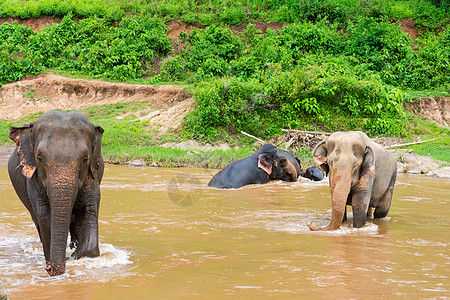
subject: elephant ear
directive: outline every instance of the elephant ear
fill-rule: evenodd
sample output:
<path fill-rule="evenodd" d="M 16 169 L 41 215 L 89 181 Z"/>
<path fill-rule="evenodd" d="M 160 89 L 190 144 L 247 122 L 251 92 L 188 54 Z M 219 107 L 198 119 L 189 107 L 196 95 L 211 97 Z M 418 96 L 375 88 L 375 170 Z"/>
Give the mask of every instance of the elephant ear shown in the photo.
<path fill-rule="evenodd" d="M 96 179 L 95 175 L 95 171 L 100 167 L 101 159 L 101 141 L 104 130 L 101 126 L 97 125 L 95 127 L 95 133 L 93 138 L 92 147 L 93 147 L 92 154 L 92 158 L 90 164 L 90 169 L 92 176 Z"/>
<path fill-rule="evenodd" d="M 258 168 L 259 168 L 263 170 L 269 175 L 271 175 L 272 171 L 272 161 L 271 161 L 268 153 L 262 153 L 258 155 Z"/>
<path fill-rule="evenodd" d="M 375 176 L 375 158 L 372 150 L 371 147 L 367 146 L 366 145 L 365 153 L 362 165 L 361 164 L 360 177 L 361 177 L 368 173 L 373 177 Z"/>
<path fill-rule="evenodd" d="M 312 154 L 314 159 L 317 164 L 321 166 L 321 168 L 325 171 L 326 175 L 327 176 L 328 176 L 329 170 L 329 166 L 327 162 L 327 151 L 325 147 L 325 142 L 327 141 L 322 141 L 317 144 L 313 150 Z"/>
<path fill-rule="evenodd" d="M 29 179 L 32 177 L 36 169 L 36 162 L 34 152 L 34 140 L 32 134 L 33 123 L 26 123 L 19 127 L 9 127 L 9 138 L 15 142 L 18 147 L 17 154 L 20 158 L 20 165 L 23 167 L 21 171 L 23 175 Z"/>

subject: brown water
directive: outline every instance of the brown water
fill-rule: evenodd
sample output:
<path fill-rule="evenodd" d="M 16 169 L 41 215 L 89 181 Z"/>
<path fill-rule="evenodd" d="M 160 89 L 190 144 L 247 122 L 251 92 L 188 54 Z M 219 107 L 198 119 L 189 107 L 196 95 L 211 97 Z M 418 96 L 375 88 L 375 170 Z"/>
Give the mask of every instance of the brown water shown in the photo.
<path fill-rule="evenodd" d="M 273 297 L 277 299 L 320 298 L 450 298 L 449 268 L 450 264 L 449 215 L 449 201 L 450 181 L 419 176 L 400 175 L 396 185 L 392 207 L 388 217 L 382 220 L 369 220 L 368 225 L 361 229 L 353 229 L 349 222 L 333 233 L 313 233 L 305 226 L 305 220 L 321 226 L 328 224 L 330 214 L 329 188 L 326 182 L 311 182 L 293 183 L 275 182 L 265 185 L 249 186 L 236 190 L 217 190 L 205 186 L 214 173 L 212 170 L 143 168 L 107 165 L 103 184 L 100 216 L 100 237 L 102 254 L 99 258 L 68 261 L 67 274 L 54 278 L 48 277 L 44 269 L 44 259 L 37 233 L 27 212 L 14 193 L 8 179 L 5 164 L 0 164 L 0 278 L 12 299 L 170 299 L 186 297 L 200 299 Z"/>

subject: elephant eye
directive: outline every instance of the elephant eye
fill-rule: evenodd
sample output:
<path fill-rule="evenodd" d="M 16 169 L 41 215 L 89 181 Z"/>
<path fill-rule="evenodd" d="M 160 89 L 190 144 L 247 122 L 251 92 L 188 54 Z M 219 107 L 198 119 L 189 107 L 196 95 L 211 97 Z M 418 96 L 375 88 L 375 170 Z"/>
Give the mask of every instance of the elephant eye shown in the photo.
<path fill-rule="evenodd" d="M 43 161 L 43 160 L 42 156 L 38 154 L 37 157 L 38 162 L 42 163 Z"/>
<path fill-rule="evenodd" d="M 87 163 L 88 159 L 88 156 L 85 156 L 83 159 L 83 163 Z"/>

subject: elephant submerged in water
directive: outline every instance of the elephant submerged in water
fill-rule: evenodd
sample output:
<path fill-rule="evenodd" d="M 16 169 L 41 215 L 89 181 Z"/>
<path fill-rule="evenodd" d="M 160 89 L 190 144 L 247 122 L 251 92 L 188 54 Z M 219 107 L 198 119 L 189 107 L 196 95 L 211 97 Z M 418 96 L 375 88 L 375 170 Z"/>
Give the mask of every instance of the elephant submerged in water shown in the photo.
<path fill-rule="evenodd" d="M 59 275 L 65 273 L 66 249 L 69 230 L 71 237 L 71 247 L 76 248 L 72 256 L 77 259 L 84 256 L 91 257 L 99 256 L 98 235 L 98 219 L 100 200 L 100 184 L 103 176 L 104 166 L 101 154 L 101 141 L 103 130 L 100 126 L 95 126 L 80 112 L 72 112 L 51 111 L 44 114 L 35 122 L 16 127 L 10 127 L 9 137 L 18 145 L 8 161 L 8 170 L 11 181 L 18 196 L 28 210 L 37 229 L 43 248 L 46 261 L 46 269 L 50 276 Z"/>
<path fill-rule="evenodd" d="M 307 178 L 313 181 L 320 181 L 324 179 L 324 177 L 323 172 L 316 166 L 311 167 L 307 168 L 307 170 L 301 174 L 302 177 Z"/>
<path fill-rule="evenodd" d="M 277 149 L 273 144 L 266 144 L 260 148 L 257 152 L 245 158 L 231 163 L 213 177 L 208 184 L 210 187 L 223 188 L 237 188 L 251 184 L 263 184 L 273 180 L 279 180 L 295 182 L 302 171 L 300 159 L 296 158 L 289 152 Z"/>
<path fill-rule="evenodd" d="M 374 142 L 363 132 L 353 131 L 351 132 L 335 132 L 324 141 L 320 142 L 313 150 L 313 158 L 329 176 L 329 181 L 332 200 L 332 214 L 330 224 L 322 229 L 307 223 L 311 230 L 334 230 L 339 228 L 341 223 L 346 219 L 346 205 L 351 205 L 353 213 L 353 227 L 359 228 L 365 225 L 366 217 L 372 215 L 372 208 L 375 208 L 373 218 L 383 218 L 389 213 L 397 171 L 396 162 L 392 154 L 382 146 Z"/>

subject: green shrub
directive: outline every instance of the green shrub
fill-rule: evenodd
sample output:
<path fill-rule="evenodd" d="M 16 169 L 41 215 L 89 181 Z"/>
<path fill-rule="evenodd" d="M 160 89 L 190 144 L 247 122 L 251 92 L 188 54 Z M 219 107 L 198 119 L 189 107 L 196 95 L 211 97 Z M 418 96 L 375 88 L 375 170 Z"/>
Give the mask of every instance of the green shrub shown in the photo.
<path fill-rule="evenodd" d="M 235 6 L 228 7 L 230 6 L 223 6 L 220 13 L 219 12 L 220 22 L 221 20 L 224 24 L 231 25 L 239 25 L 245 23 L 246 23 L 247 19 L 246 11 L 244 7 L 240 6 L 234 7 Z"/>
<path fill-rule="evenodd" d="M 35 34 L 24 26 L 12 25 L 4 25 L 0 27 L 0 34 L 5 36 L 5 43 L 0 59 L 7 67 L 1 70 L 6 74 L 0 74 L 0 82 L 20 79 L 24 74 L 34 74 L 44 67 L 70 71 L 81 72 L 96 77 L 104 77 L 117 80 L 123 80 L 140 78 L 158 55 L 165 56 L 173 50 L 166 33 L 168 29 L 159 19 L 143 15 L 132 18 L 123 18 L 119 28 L 112 27 L 105 19 L 93 17 L 81 20 L 78 24 L 69 13 L 60 23 L 44 28 Z"/>
<path fill-rule="evenodd" d="M 348 43 L 347 51 L 359 58 L 361 63 L 369 64 L 371 70 L 380 71 L 388 66 L 394 65 L 411 55 L 412 51 L 410 37 L 405 33 L 403 33 L 400 27 L 386 22 L 379 22 L 372 18 L 365 18 L 357 24 L 348 28 L 348 32 L 350 36 Z"/>
<path fill-rule="evenodd" d="M 230 78 L 215 79 L 210 81 L 201 82 L 198 86 L 195 93 L 195 98 L 197 102 L 195 110 L 188 114 L 184 123 L 185 127 L 185 133 L 192 137 L 209 141 L 213 141 L 219 137 L 220 132 L 235 133 L 241 130 L 252 133 L 257 132 L 260 134 L 264 131 L 260 118 L 260 113 L 264 110 L 267 103 L 267 98 L 261 94 L 263 87 L 260 83 L 254 80 L 244 80 L 234 77 Z"/>
<path fill-rule="evenodd" d="M 163 61 L 157 79 L 161 81 L 182 81 L 186 79 L 187 75 L 186 60 L 182 56 L 178 55 L 179 56 L 168 58 Z"/>
<path fill-rule="evenodd" d="M 227 69 L 227 65 L 230 61 L 239 57 L 242 51 L 243 44 L 240 38 L 229 29 L 213 25 L 202 31 L 193 30 L 188 38 L 192 45 L 182 54 L 187 62 L 187 68 L 192 71 L 197 73 L 202 77 L 208 74 L 213 76 L 218 75 L 224 75 Z"/>

